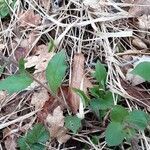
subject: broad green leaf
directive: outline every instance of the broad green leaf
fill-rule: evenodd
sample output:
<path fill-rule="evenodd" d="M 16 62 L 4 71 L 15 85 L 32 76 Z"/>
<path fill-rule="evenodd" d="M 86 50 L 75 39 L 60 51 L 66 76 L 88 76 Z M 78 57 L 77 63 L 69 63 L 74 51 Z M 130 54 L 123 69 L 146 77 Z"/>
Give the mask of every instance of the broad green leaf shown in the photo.
<path fill-rule="evenodd" d="M 94 76 L 96 79 L 100 84 L 100 86 L 101 84 L 104 90 L 105 88 L 107 74 L 106 70 L 103 64 L 101 64 L 98 60 L 96 64 Z"/>
<path fill-rule="evenodd" d="M 12 75 L 3 80 L 0 81 L 0 90 L 7 90 L 9 94 L 13 94 L 14 92 L 18 92 L 28 87 L 33 81 L 27 74 L 23 73 L 22 74 L 14 75 Z"/>
<path fill-rule="evenodd" d="M 137 75 L 141 76 L 144 80 L 149 81 L 150 81 L 150 62 L 145 62 L 147 61 L 143 62 L 142 62 L 137 65 L 133 70 L 132 72 L 131 70 L 131 73 Z"/>
<path fill-rule="evenodd" d="M 100 117 L 100 113 L 99 110 L 105 110 L 109 109 L 114 105 L 112 93 L 110 91 L 106 91 L 105 96 L 104 94 L 103 98 L 100 99 L 99 97 L 99 99 L 95 98 L 90 101 L 90 106 L 95 113 L 96 113 L 98 117 Z"/>
<path fill-rule="evenodd" d="M 110 114 L 111 121 L 114 122 L 121 122 L 119 123 L 123 122 L 123 121 L 128 114 L 129 114 L 127 110 L 123 107 L 118 105 L 114 106 Z"/>
<path fill-rule="evenodd" d="M 105 132 L 105 139 L 109 147 L 110 146 L 116 146 L 122 143 L 124 139 L 125 134 L 123 130 L 123 126 L 118 122 L 111 122 L 108 126 Z"/>
<path fill-rule="evenodd" d="M 79 95 L 82 100 L 84 106 L 85 108 L 88 104 L 90 99 L 89 98 L 82 90 L 74 88 L 72 88 L 75 93 Z"/>
<path fill-rule="evenodd" d="M 50 60 L 46 69 L 46 78 L 48 82 L 49 87 L 53 95 L 56 95 L 59 87 L 60 87 L 61 84 L 66 72 L 67 67 L 66 62 L 65 58 L 66 59 L 65 53 L 62 49 L 62 51 L 53 56 L 54 57 Z"/>
<path fill-rule="evenodd" d="M 21 150 L 25 150 L 29 149 L 34 150 L 44 150 L 45 148 L 44 144 L 49 140 L 49 133 L 42 124 L 36 124 L 31 131 L 28 132 L 26 136 L 23 137 L 18 139 L 18 145 L 20 149 Z"/>
<path fill-rule="evenodd" d="M 150 120 L 150 116 L 144 112 L 139 110 L 135 110 L 129 113 L 129 114 L 125 119 L 125 121 L 133 127 L 137 128 L 138 129 L 144 130 L 148 125 Z"/>
<path fill-rule="evenodd" d="M 76 116 L 69 116 L 65 117 L 65 127 L 69 129 L 75 134 L 76 134 L 80 127 L 81 128 L 82 127 L 81 120 L 81 119 Z"/>

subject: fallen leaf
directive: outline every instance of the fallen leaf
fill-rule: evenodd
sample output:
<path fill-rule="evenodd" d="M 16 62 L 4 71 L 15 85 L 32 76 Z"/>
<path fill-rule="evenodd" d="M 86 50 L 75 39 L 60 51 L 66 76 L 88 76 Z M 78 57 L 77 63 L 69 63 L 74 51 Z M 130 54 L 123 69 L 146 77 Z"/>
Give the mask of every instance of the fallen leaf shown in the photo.
<path fill-rule="evenodd" d="M 74 56 L 72 70 L 71 82 L 70 87 L 69 95 L 68 104 L 72 110 L 74 112 L 72 113 L 77 113 L 77 111 L 79 107 L 80 102 L 80 98 L 71 88 L 81 89 L 81 84 L 83 84 L 84 70 L 84 63 L 85 59 L 83 54 L 75 54 Z"/>
<path fill-rule="evenodd" d="M 40 109 L 44 106 L 45 102 L 49 100 L 49 95 L 46 89 L 42 88 L 44 89 L 40 89 L 40 91 L 34 93 L 31 98 L 31 105 L 35 106 L 35 110 L 36 110 Z"/>
<path fill-rule="evenodd" d="M 45 8 L 46 12 L 47 11 L 49 10 L 51 6 L 52 0 L 39 0 L 40 3 L 43 8 Z"/>
<path fill-rule="evenodd" d="M 52 138 L 56 138 L 57 139 L 59 143 L 62 143 L 60 144 L 67 142 L 65 141 L 69 140 L 70 136 L 66 134 L 67 132 L 66 128 L 64 128 L 64 119 L 63 112 L 60 106 L 59 106 L 55 108 L 53 112 L 53 114 L 48 114 L 47 118 L 46 119 L 46 123 L 48 124 L 48 128 L 50 132 L 50 134 Z"/>
<path fill-rule="evenodd" d="M 31 9 L 27 10 L 27 11 L 20 15 L 20 26 L 22 27 L 26 27 L 30 26 L 33 27 L 37 26 L 41 24 L 41 18 L 39 14 L 35 14 L 34 11 L 35 10 L 29 10 Z"/>
<path fill-rule="evenodd" d="M 83 54 L 75 54 L 74 56 L 72 68 L 73 68 L 72 70 L 71 83 L 69 87 L 70 87 L 69 94 L 69 98 L 67 100 L 68 104 L 70 107 L 73 113 L 77 113 L 77 112 L 79 108 L 80 101 L 80 97 L 71 89 L 73 88 L 80 89 L 84 91 L 85 93 L 87 92 L 87 88 L 93 87 L 92 86 L 92 85 L 90 81 L 84 74 L 85 74 L 84 69 L 84 63 L 85 59 Z"/>
<path fill-rule="evenodd" d="M 49 114 L 53 112 L 56 107 L 57 109 L 58 105 L 59 107 L 60 105 L 62 110 L 68 107 L 66 105 L 63 100 L 64 97 L 67 101 L 68 97 L 68 87 L 63 87 L 62 85 L 62 94 L 60 90 L 58 92 L 58 97 L 56 97 L 50 96 L 48 101 L 46 101 L 41 111 L 37 113 L 39 114 L 37 114 L 38 120 L 39 122 L 44 123 L 44 122 Z"/>
<path fill-rule="evenodd" d="M 140 29 L 145 29 L 146 30 L 150 29 L 150 15 L 143 15 L 140 17 L 138 17 L 138 25 Z"/>
<path fill-rule="evenodd" d="M 36 53 L 35 55 L 27 57 L 25 60 L 27 61 L 25 64 L 25 68 L 30 68 L 35 66 L 35 70 L 36 69 L 34 73 L 36 73 L 40 72 L 45 71 L 46 68 L 48 63 L 53 56 L 55 54 L 52 52 L 49 53 L 48 50 L 48 46 L 44 45 L 39 45 L 37 48 Z"/>
<path fill-rule="evenodd" d="M 134 16 L 139 17 L 137 16 L 141 16 L 145 14 L 147 15 L 150 14 L 150 9 L 149 4 L 150 6 L 150 0 L 133 0 L 135 1 L 131 0 L 131 3 L 133 3 L 133 6 L 129 9 L 129 13 Z M 143 6 L 138 6 L 140 5 L 145 5 Z"/>
<path fill-rule="evenodd" d="M 128 83 L 125 81 L 121 80 L 121 84 L 125 91 L 131 96 L 135 98 L 135 99 L 133 99 L 131 99 L 135 101 L 133 102 L 135 102 L 139 105 L 144 107 L 148 107 L 146 106 L 150 107 L 149 94 L 149 92 L 147 91 L 142 91 L 144 90 L 138 87 L 134 86 L 133 86 Z M 136 99 L 139 99 L 137 100 L 139 101 L 135 100 Z"/>
<path fill-rule="evenodd" d="M 146 44 L 140 39 L 139 38 L 135 38 L 132 40 L 132 44 L 140 50 L 143 49 L 147 49 L 148 48 Z"/>
<path fill-rule="evenodd" d="M 5 142 L 4 140 L 6 150 L 17 150 L 17 144 L 15 136 L 12 134 L 10 135 L 7 137 L 6 136 Z"/>

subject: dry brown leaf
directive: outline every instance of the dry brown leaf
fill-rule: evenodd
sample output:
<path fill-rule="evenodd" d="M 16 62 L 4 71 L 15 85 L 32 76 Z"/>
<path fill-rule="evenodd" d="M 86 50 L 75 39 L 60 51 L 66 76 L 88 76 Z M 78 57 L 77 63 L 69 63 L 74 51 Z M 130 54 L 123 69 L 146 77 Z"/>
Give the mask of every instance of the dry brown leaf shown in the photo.
<path fill-rule="evenodd" d="M 56 107 L 61 106 L 61 107 L 63 111 L 66 107 L 67 109 L 66 103 L 64 103 L 63 99 L 64 97 L 67 101 L 68 97 L 68 87 L 63 87 L 62 85 L 62 89 L 63 95 L 59 89 L 58 93 L 58 97 L 54 97 L 51 95 L 48 101 L 45 102 L 45 104 L 42 109 L 37 115 L 38 119 L 39 122 L 44 123 L 44 122 L 49 114 L 53 112 Z"/>
<path fill-rule="evenodd" d="M 40 0 L 41 6 L 43 6 L 47 12 L 49 10 L 52 2 L 52 0 Z"/>
<path fill-rule="evenodd" d="M 41 45 L 37 47 L 37 50 L 35 55 L 27 57 L 26 60 L 27 62 L 25 64 L 25 68 L 30 68 L 35 66 L 35 70 L 36 69 L 34 73 L 36 73 L 40 72 L 45 71 L 46 68 L 48 63 L 53 56 L 55 54 L 52 52 L 49 53 L 48 50 L 48 46 L 44 45 Z"/>
<path fill-rule="evenodd" d="M 138 48 L 139 50 L 143 49 L 147 49 L 147 45 L 140 39 L 139 38 L 135 38 L 132 40 L 132 44 Z"/>
<path fill-rule="evenodd" d="M 73 67 L 72 74 L 70 88 L 75 88 L 80 89 L 81 83 L 83 83 L 84 69 L 84 63 L 85 59 L 83 55 L 84 54 L 75 54 L 73 61 L 73 64 L 72 69 Z M 70 106 L 73 112 L 73 113 L 77 113 L 78 107 L 79 109 L 80 97 L 73 91 L 71 90 L 73 89 L 70 89 L 68 105 Z"/>
<path fill-rule="evenodd" d="M 37 36 L 35 32 L 32 32 L 28 34 L 25 39 L 23 39 L 20 41 L 19 37 L 15 38 L 13 41 L 12 45 L 12 49 L 15 49 L 14 53 L 14 57 L 17 61 L 21 58 L 25 58 L 30 50 L 32 49 L 32 50 L 36 49 L 35 43 Z M 19 47 L 18 45 L 19 43 Z"/>
<path fill-rule="evenodd" d="M 44 89 L 42 89 L 39 91 L 34 93 L 31 98 L 31 103 L 34 107 L 35 105 L 35 110 L 40 109 L 44 106 L 45 102 L 49 100 L 49 95 L 46 89 L 42 88 Z"/>
<path fill-rule="evenodd" d="M 134 102 L 136 102 L 136 103 L 142 106 L 149 106 L 150 108 L 150 102 L 149 97 L 150 99 L 149 92 L 147 91 L 142 91 L 144 90 L 135 86 L 133 86 L 122 80 L 121 83 L 122 86 L 127 93 L 131 96 L 139 100 Z"/>
<path fill-rule="evenodd" d="M 150 29 L 150 15 L 143 15 L 140 17 L 138 17 L 138 25 L 140 29 L 145 29 L 146 30 Z"/>
<path fill-rule="evenodd" d="M 53 112 L 53 114 L 48 114 L 48 115 L 46 119 L 46 123 L 48 124 L 49 128 L 50 134 L 52 138 L 56 138 L 57 139 L 59 143 L 62 143 L 60 144 L 67 142 L 65 141 L 69 140 L 70 136 L 66 134 L 67 132 L 67 131 L 64 127 L 64 119 L 63 112 L 60 106 L 59 106 L 55 108 Z"/>
<path fill-rule="evenodd" d="M 4 142 L 5 144 L 5 146 L 6 150 L 17 150 L 17 144 L 16 139 L 14 135 L 9 135 Z"/>
<path fill-rule="evenodd" d="M 34 27 L 39 25 L 40 23 L 41 25 L 41 18 L 39 14 L 35 14 L 34 11 L 35 10 L 27 10 L 27 11 L 20 15 L 20 26 L 22 27 L 26 27 L 30 26 Z"/>
<path fill-rule="evenodd" d="M 87 88 L 92 86 L 92 85 L 88 79 L 84 76 L 85 72 L 84 71 L 84 63 L 85 59 L 83 54 L 79 53 L 81 54 L 76 54 L 74 55 L 73 64 L 72 69 L 73 67 L 72 74 L 70 88 L 69 93 L 68 104 L 70 107 L 73 113 L 77 113 L 79 107 L 80 101 L 80 97 L 71 89 L 74 88 L 75 88 L 83 90 L 85 93 L 87 90 Z M 82 86 L 83 88 L 83 89 L 81 88 Z"/>
<path fill-rule="evenodd" d="M 145 14 L 147 15 L 150 14 L 150 0 L 133 0 L 135 1 L 131 0 L 131 4 L 132 2 L 134 6 L 129 9 L 129 13 L 134 16 L 139 17 L 137 16 L 141 16 Z M 137 6 L 139 5 L 146 5 L 144 6 Z"/>

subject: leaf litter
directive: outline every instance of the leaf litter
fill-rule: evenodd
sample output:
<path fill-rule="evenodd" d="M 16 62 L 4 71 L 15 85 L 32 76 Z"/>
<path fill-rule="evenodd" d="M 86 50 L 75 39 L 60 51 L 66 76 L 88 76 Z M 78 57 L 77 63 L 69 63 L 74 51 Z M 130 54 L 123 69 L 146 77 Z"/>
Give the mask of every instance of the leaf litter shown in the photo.
<path fill-rule="evenodd" d="M 65 61 L 69 64 L 71 69 L 67 69 L 65 77 L 61 86 L 58 90 L 57 95 L 53 95 L 43 87 L 35 82 L 27 89 L 8 97 L 5 92 L 0 91 L 0 103 L 2 104 L 0 121 L 5 128 L 12 124 L 16 124 L 15 131 L 20 135 L 21 128 L 25 125 L 31 124 L 39 122 L 44 123 L 51 135 L 52 141 L 49 142 L 49 147 L 57 147 L 57 141 L 63 148 L 75 147 L 81 150 L 85 145 L 90 149 L 105 149 L 109 147 L 103 143 L 104 142 L 103 132 L 99 129 L 106 127 L 100 125 L 91 113 L 90 109 L 84 110 L 81 99 L 71 88 L 76 88 L 88 93 L 89 89 L 96 83 L 86 70 L 93 70 L 97 59 L 106 64 L 108 72 L 108 79 L 107 77 L 108 88 L 115 93 L 122 95 L 121 102 L 128 109 L 142 109 L 148 112 L 150 107 L 149 98 L 149 84 L 138 76 L 131 73 L 131 69 L 135 68 L 137 62 L 148 59 L 144 56 L 149 56 L 149 29 L 150 19 L 149 0 L 142 1 L 138 0 L 116 0 L 112 1 L 98 0 L 91 1 L 87 0 L 81 1 L 59 1 L 63 4 L 54 8 L 54 1 L 36 1 L 29 0 L 18 2 L 14 8 L 10 12 L 10 18 L 1 20 L 1 38 L 0 51 L 5 57 L 13 59 L 17 61 L 22 57 L 26 59 L 25 68 L 33 72 L 33 76 L 44 85 L 47 85 L 45 71 L 49 61 L 61 50 L 65 48 L 66 56 Z M 85 121 L 83 129 L 76 135 L 68 134 L 69 132 L 64 126 L 64 119 L 66 115 L 72 113 L 77 115 L 82 110 L 85 115 Z M 14 138 L 15 133 L 3 140 L 6 148 L 16 148 L 16 144 Z M 149 139 L 146 133 L 138 134 L 143 139 L 139 143 L 141 149 L 148 150 L 148 145 Z M 13 71 L 6 66 L 1 75 L 1 81 L 18 70 Z M 54 41 L 59 38 L 59 44 L 55 47 L 53 47 L 53 51 L 48 52 L 48 42 L 53 39 Z M 95 144 L 90 135 L 95 132 L 100 135 L 101 144 Z M 26 92 L 30 92 L 29 96 L 24 96 Z M 122 148 L 126 150 L 126 145 L 122 144 Z M 0 56 L 0 67 L 5 62 L 1 62 Z M 106 116 L 106 125 L 108 120 Z M 3 112 L 9 110 L 8 113 Z M 26 128 L 24 132 L 28 132 Z M 83 145 L 80 143 L 88 143 Z M 139 61 L 134 61 L 138 58 Z"/>

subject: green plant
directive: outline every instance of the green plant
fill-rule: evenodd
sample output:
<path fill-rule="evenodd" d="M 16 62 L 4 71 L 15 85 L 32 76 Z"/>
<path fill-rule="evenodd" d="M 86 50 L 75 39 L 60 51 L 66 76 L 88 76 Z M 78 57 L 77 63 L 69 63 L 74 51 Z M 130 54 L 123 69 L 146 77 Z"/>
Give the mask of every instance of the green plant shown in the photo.
<path fill-rule="evenodd" d="M 107 110 L 111 108 L 114 104 L 113 100 L 113 96 L 111 92 L 108 90 L 106 90 L 106 81 L 107 73 L 105 68 L 104 65 L 103 65 L 98 61 L 96 64 L 94 76 L 96 79 L 98 83 L 98 85 L 93 87 L 93 88 L 90 89 L 90 94 L 92 97 L 91 101 L 90 102 L 90 106 L 92 109 L 100 119 L 101 116 L 100 115 L 100 110 L 104 112 L 107 112 L 104 110 Z"/>
<path fill-rule="evenodd" d="M 4 18 L 5 17 L 9 14 L 10 14 L 10 7 L 13 7 L 15 3 L 16 0 L 0 0 L 0 18 Z"/>
<path fill-rule="evenodd" d="M 27 134 L 22 137 L 21 136 L 18 140 L 18 147 L 19 145 L 20 150 L 44 150 L 46 148 L 45 145 L 46 143 L 49 139 L 49 133 L 42 124 L 36 124 L 33 128 L 33 129 L 27 132 Z"/>
<path fill-rule="evenodd" d="M 62 51 L 53 56 L 53 57 L 49 62 L 49 63 L 46 69 L 46 78 L 48 82 L 49 87 L 51 92 L 51 94 L 56 95 L 59 88 L 65 75 L 66 69 L 67 69 L 67 65 L 65 62 L 65 53 L 66 52 Z M 19 66 L 19 74 L 12 75 L 1 81 L 0 82 L 0 90 L 6 90 L 10 93 L 8 94 L 12 94 L 15 92 L 21 91 L 26 88 L 33 82 L 34 78 L 30 73 L 25 70 L 24 63 L 25 63 L 23 59 L 20 59 L 18 66 Z"/>
<path fill-rule="evenodd" d="M 116 105 L 116 107 L 115 105 L 111 111 L 110 116 L 111 121 L 108 126 L 105 133 L 105 137 L 106 141 L 109 146 L 115 146 L 121 144 L 123 141 L 125 139 L 129 141 L 133 138 L 138 131 L 139 130 L 143 130 L 148 126 L 150 119 L 148 115 L 145 112 L 137 110 L 134 110 L 130 112 L 127 111 L 124 107 Z"/>
<path fill-rule="evenodd" d="M 109 147 L 110 146 L 116 146 L 122 143 L 125 138 L 129 142 L 135 135 L 139 130 L 143 130 L 148 126 L 150 119 L 150 117 L 145 112 L 137 110 L 132 110 L 134 111 L 129 112 L 123 107 L 118 105 L 114 106 L 113 97 L 111 92 L 107 89 L 106 84 L 106 78 L 107 74 L 106 70 L 102 64 L 98 61 L 96 64 L 94 76 L 96 79 L 98 83 L 98 85 L 90 89 L 90 94 L 92 98 L 90 102 L 89 103 L 90 108 L 93 110 L 100 120 L 104 116 L 110 111 L 110 116 L 109 114 L 110 120 L 111 120 L 106 129 L 105 134 L 105 139 Z M 146 80 L 149 77 L 145 74 L 141 72 L 142 68 L 141 66 L 137 66 L 134 71 L 140 75 L 142 74 L 144 77 L 147 76 Z M 86 100 L 86 96 L 82 96 L 85 94 L 81 93 L 83 94 L 78 94 L 85 102 Z M 149 65 L 150 64 L 145 63 L 143 64 L 148 70 Z"/>

